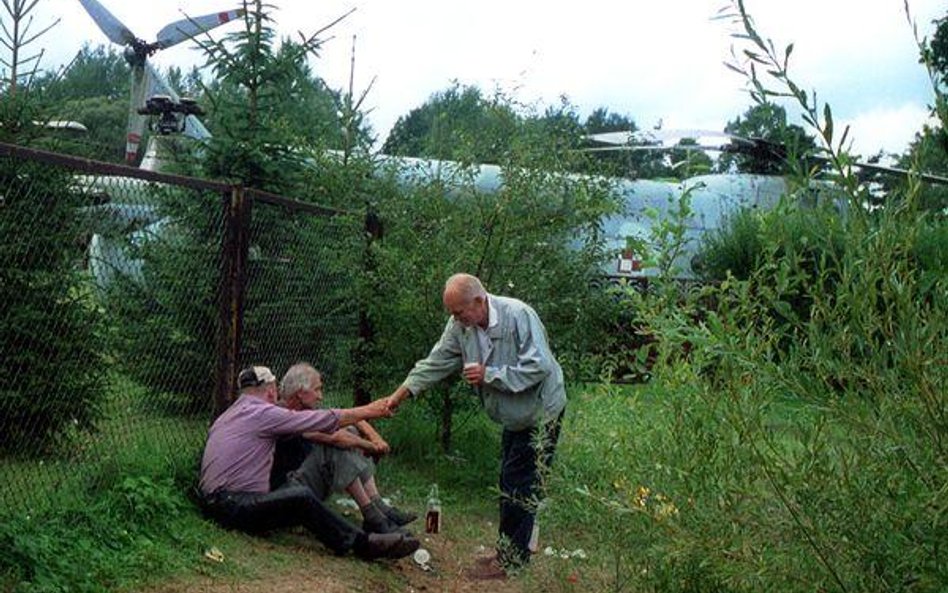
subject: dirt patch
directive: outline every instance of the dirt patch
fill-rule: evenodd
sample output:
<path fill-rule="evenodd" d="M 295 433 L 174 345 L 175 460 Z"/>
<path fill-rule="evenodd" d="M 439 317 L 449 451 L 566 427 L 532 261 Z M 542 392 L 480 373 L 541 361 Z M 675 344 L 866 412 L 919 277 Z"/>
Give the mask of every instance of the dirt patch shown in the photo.
<path fill-rule="evenodd" d="M 276 593 L 307 591 L 323 593 L 347 593 L 354 590 L 349 586 L 331 577 L 311 574 L 307 571 L 300 570 L 296 573 L 276 574 L 267 579 L 241 581 L 234 579 L 218 579 L 211 577 L 202 577 L 196 580 L 185 583 L 176 583 L 147 590 L 156 593 L 254 593 L 266 591 Z"/>
<path fill-rule="evenodd" d="M 490 592 L 511 593 L 524 591 L 519 578 L 513 578 L 506 581 L 481 581 L 470 579 L 465 573 L 471 567 L 476 556 L 488 552 L 482 547 L 472 548 L 469 542 L 459 542 L 441 535 L 422 537 L 422 546 L 430 552 L 432 559 L 429 564 L 432 570 L 425 571 L 409 559 L 399 561 L 392 569 L 401 577 L 406 586 L 403 590 L 411 593 L 431 591 L 461 593 Z"/>
<path fill-rule="evenodd" d="M 389 592 L 422 593 L 446 592 L 457 593 L 522 593 L 530 589 L 528 576 L 523 575 L 503 581 L 479 581 L 468 578 L 466 572 L 478 554 L 486 551 L 481 545 L 472 545 L 468 539 L 459 540 L 444 534 L 432 535 L 420 534 L 422 546 L 431 553 L 430 570 L 423 570 L 410 557 L 395 561 L 364 562 L 350 556 L 337 557 L 303 533 L 281 534 L 279 544 L 260 538 L 252 547 L 251 555 L 272 553 L 276 549 L 289 554 L 294 560 L 265 570 L 267 577 L 256 573 L 254 577 L 238 576 L 209 562 L 207 574 L 143 589 L 139 593 L 277 593 L 304 592 L 333 593 L 354 592 L 377 593 Z M 240 563 L 251 559 L 225 558 L 224 563 Z"/>

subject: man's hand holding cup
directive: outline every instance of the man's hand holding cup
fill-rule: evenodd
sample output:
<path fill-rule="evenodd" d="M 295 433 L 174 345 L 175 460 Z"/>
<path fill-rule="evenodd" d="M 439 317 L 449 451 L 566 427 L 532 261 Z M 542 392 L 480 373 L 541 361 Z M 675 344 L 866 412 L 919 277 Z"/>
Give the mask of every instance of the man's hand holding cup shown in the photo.
<path fill-rule="evenodd" d="M 474 386 L 479 385 L 484 381 L 485 369 L 484 365 L 473 361 L 471 362 L 466 362 L 463 367 L 462 376 L 467 383 Z"/>

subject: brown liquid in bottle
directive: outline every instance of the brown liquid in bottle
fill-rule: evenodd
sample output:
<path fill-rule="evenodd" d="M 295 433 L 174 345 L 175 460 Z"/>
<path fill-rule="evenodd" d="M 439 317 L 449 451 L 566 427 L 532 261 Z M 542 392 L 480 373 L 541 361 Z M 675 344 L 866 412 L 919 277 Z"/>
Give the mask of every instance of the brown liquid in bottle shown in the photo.
<path fill-rule="evenodd" d="M 435 534 L 441 532 L 441 504 L 437 484 L 433 485 L 427 501 L 427 509 L 425 519 L 425 532 L 431 534 Z"/>

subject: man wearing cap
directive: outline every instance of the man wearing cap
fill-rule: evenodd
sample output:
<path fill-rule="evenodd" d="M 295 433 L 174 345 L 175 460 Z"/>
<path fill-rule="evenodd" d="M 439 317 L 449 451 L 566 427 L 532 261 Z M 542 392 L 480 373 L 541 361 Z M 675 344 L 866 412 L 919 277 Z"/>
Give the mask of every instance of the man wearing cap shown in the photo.
<path fill-rule="evenodd" d="M 534 529 L 536 500 L 540 495 L 540 470 L 552 462 L 566 400 L 563 373 L 550 348 L 544 326 L 532 307 L 516 299 L 488 294 L 479 279 L 469 274 L 455 274 L 444 284 L 443 303 L 450 316 L 440 338 L 426 358 L 417 362 L 402 384 L 389 398 L 393 411 L 410 395 L 417 394 L 459 370 L 464 380 L 474 388 L 490 418 L 503 426 L 501 449 L 499 540 L 496 553 L 479 559 L 469 574 L 478 579 L 505 578 L 507 569 L 520 566 L 529 561 L 531 535 Z"/>
<path fill-rule="evenodd" d="M 339 555 L 352 551 L 362 559 L 398 558 L 408 555 L 418 548 L 420 542 L 405 533 L 367 534 L 327 508 L 308 486 L 290 482 L 275 490 L 270 491 L 269 480 L 276 439 L 282 436 L 316 432 L 332 432 L 357 422 L 391 415 L 387 400 L 381 399 L 364 406 L 347 409 L 291 410 L 275 405 L 277 394 L 276 378 L 267 367 L 254 366 L 243 369 L 238 376 L 239 398 L 211 425 L 201 465 L 200 489 L 204 498 L 204 507 L 209 516 L 226 527 L 254 533 L 298 525 L 304 526 L 329 548 Z"/>

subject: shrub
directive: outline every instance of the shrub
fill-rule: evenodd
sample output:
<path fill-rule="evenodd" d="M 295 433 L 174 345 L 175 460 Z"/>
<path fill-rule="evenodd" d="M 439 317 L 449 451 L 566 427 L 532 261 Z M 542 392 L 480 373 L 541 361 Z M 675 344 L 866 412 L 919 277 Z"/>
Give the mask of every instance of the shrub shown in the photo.
<path fill-rule="evenodd" d="M 941 591 L 948 580 L 948 516 L 943 487 L 948 480 L 944 435 L 948 372 L 943 353 L 948 333 L 943 223 L 918 209 L 918 187 L 890 193 L 882 207 L 868 208 L 868 189 L 848 172 L 849 155 L 839 152 L 829 105 L 818 109 L 812 95 L 788 79 L 789 47 L 781 54 L 756 31 L 741 2 L 734 1 L 732 15 L 743 27 L 738 37 L 752 49 L 737 53 L 751 62 L 734 67 L 746 73 L 755 99 L 789 95 L 801 104 L 804 120 L 817 129 L 835 170 L 835 187 L 849 198 L 845 217 L 817 210 L 787 210 L 741 219 L 713 245 L 720 281 L 684 294 L 650 293 L 639 312 L 658 338 L 653 384 L 661 388 L 649 409 L 599 415 L 579 426 L 579 433 L 598 435 L 612 446 L 596 460 L 592 452 L 567 467 L 554 508 L 587 526 L 598 544 L 612 544 L 611 573 L 602 588 L 670 591 L 841 591 L 852 593 L 883 591 Z M 765 72 L 777 80 L 776 90 L 761 82 Z"/>
<path fill-rule="evenodd" d="M 115 332 L 117 359 L 129 376 L 155 392 L 170 394 L 162 404 L 170 411 L 181 413 L 201 413 L 211 409 L 214 378 L 216 328 L 219 308 L 218 293 L 221 240 L 220 220 L 222 207 L 217 196 L 177 192 L 172 188 L 152 189 L 149 193 L 164 221 L 161 227 L 132 241 L 126 236 L 124 244 L 125 257 L 137 262 L 136 273 L 116 274 L 105 288 L 106 306 L 117 320 Z"/>
<path fill-rule="evenodd" d="M 89 280 L 79 271 L 84 235 L 82 207 L 87 205 L 82 195 L 76 191 L 67 172 L 44 165 L 8 158 L 0 160 L 0 258 L 4 263 L 0 272 L 0 333 L 3 345 L 0 349 L 0 372 L 5 378 L 0 389 L 0 450 L 29 454 L 47 452 L 74 433 L 74 429 L 92 430 L 97 419 L 108 372 L 105 345 L 105 328 L 102 316 L 91 297 Z"/>
<path fill-rule="evenodd" d="M 948 219 L 943 218 L 932 220 L 926 218 L 918 228 L 918 234 L 911 250 L 911 255 L 919 272 L 920 296 L 926 300 L 945 295 L 944 282 L 948 274 Z"/>
<path fill-rule="evenodd" d="M 390 390 L 436 341 L 446 321 L 442 303 L 443 284 L 451 274 L 464 271 L 481 277 L 490 292 L 517 297 L 531 304 L 543 319 L 553 348 L 571 377 L 594 366 L 587 355 L 601 345 L 602 332 L 612 327 L 619 306 L 597 282 L 603 249 L 595 229 L 600 217 L 615 207 L 606 184 L 592 178 L 578 178 L 562 173 L 564 154 L 544 149 L 540 142 L 510 152 L 502 169 L 503 185 L 498 191 L 480 191 L 475 183 L 480 168 L 446 164 L 437 179 L 423 180 L 401 190 L 393 183 L 376 196 L 379 213 L 385 224 L 384 238 L 372 247 L 377 271 L 368 277 L 362 291 L 376 335 L 367 376 L 375 378 L 377 391 Z M 452 405 L 446 389 L 427 394 L 433 405 L 445 410 Z M 450 411 L 440 414 L 443 433 L 450 433 Z"/>
<path fill-rule="evenodd" d="M 196 518 L 179 488 L 168 479 L 126 474 L 104 490 L 99 490 L 85 498 L 71 499 L 36 516 L 28 514 L 0 514 L 0 584 L 8 591 L 107 591 L 135 584 L 163 571 L 181 570 L 183 566 L 196 564 L 196 556 L 181 553 L 181 549 L 200 549 L 205 528 Z"/>
<path fill-rule="evenodd" d="M 749 209 L 741 209 L 728 218 L 724 224 L 713 232 L 705 235 L 698 256 L 700 275 L 704 281 L 724 280 L 729 274 L 739 279 L 747 279 L 756 268 L 763 254 L 764 247 L 761 235 L 761 215 L 757 211 Z"/>

